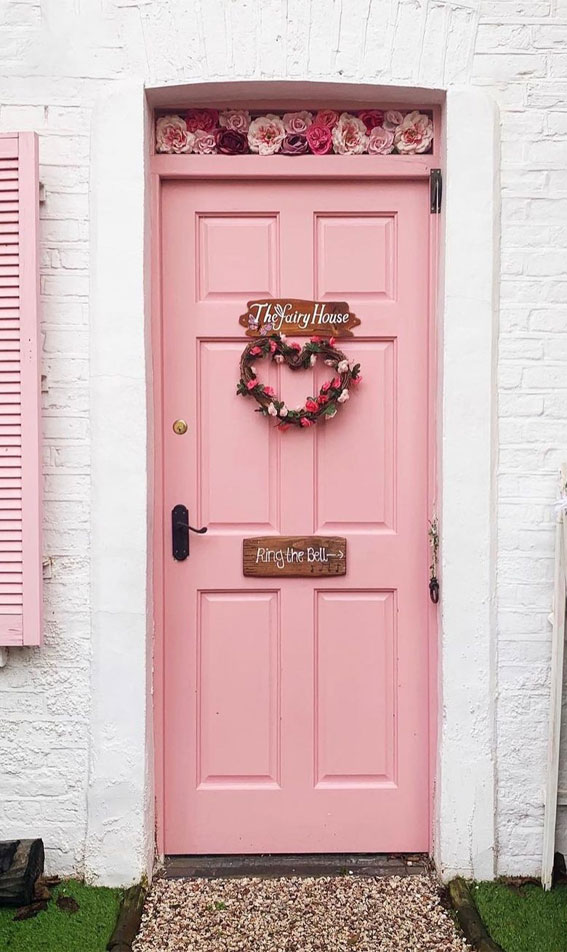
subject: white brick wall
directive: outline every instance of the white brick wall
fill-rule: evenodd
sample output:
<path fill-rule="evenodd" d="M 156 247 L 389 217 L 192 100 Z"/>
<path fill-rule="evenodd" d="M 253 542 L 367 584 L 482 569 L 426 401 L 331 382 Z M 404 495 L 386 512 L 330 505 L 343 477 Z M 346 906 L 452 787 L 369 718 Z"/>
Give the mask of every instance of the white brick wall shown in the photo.
<path fill-rule="evenodd" d="M 47 839 L 50 869 L 60 872 L 83 871 L 86 791 L 88 780 L 90 687 L 89 554 L 89 416 L 88 393 L 89 323 L 89 138 L 92 106 L 103 85 L 132 74 L 153 85 L 214 79 L 297 78 L 437 87 L 471 82 L 485 86 L 500 104 L 502 141 L 502 263 L 499 380 L 500 433 L 498 598 L 499 649 L 497 729 L 499 872 L 537 873 L 541 852 L 542 787 L 549 693 L 550 612 L 553 544 L 552 511 L 558 463 L 567 456 L 567 79 L 567 0 L 311 0 L 100 0 L 0 0 L 0 130 L 36 129 L 40 134 L 41 177 L 47 193 L 41 213 L 46 523 L 45 550 L 53 560 L 52 577 L 46 583 L 46 647 L 40 650 L 13 651 L 7 668 L 0 672 L 0 797 L 4 800 L 1 836 L 40 832 Z M 471 128 L 470 152 L 484 147 Z M 567 823 L 562 822 L 561 846 L 567 851 Z"/>

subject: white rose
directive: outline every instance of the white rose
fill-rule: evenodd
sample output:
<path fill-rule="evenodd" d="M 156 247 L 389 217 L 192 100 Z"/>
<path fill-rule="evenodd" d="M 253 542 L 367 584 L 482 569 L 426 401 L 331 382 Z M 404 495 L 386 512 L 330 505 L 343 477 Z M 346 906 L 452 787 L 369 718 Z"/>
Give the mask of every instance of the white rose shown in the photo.
<path fill-rule="evenodd" d="M 288 408 L 284 405 L 280 408 L 279 412 L 279 416 L 285 418 L 288 414 Z"/>
<path fill-rule="evenodd" d="M 342 360 L 338 363 L 337 367 L 337 371 L 340 373 L 346 373 L 349 369 L 349 362 L 346 360 Z"/>
<path fill-rule="evenodd" d="M 337 399 L 337 402 L 342 403 L 343 403 L 349 399 L 349 393 L 348 389 L 343 389 L 341 393 Z"/>
<path fill-rule="evenodd" d="M 317 361 L 317 356 L 316 354 L 312 354 L 310 358 L 310 364 L 312 367 L 315 366 L 315 365 Z"/>
<path fill-rule="evenodd" d="M 271 155 L 278 152 L 285 137 L 285 129 L 282 121 L 280 117 L 274 114 L 269 114 L 256 118 L 250 124 L 248 132 L 248 141 L 251 151 L 263 155 Z"/>
<path fill-rule="evenodd" d="M 267 408 L 269 415 L 273 416 L 277 416 L 278 412 L 274 404 L 270 403 Z"/>
<path fill-rule="evenodd" d="M 339 154 L 360 154 L 366 152 L 368 145 L 368 137 L 366 133 L 366 127 L 363 121 L 347 112 L 343 112 L 332 132 L 334 151 Z"/>

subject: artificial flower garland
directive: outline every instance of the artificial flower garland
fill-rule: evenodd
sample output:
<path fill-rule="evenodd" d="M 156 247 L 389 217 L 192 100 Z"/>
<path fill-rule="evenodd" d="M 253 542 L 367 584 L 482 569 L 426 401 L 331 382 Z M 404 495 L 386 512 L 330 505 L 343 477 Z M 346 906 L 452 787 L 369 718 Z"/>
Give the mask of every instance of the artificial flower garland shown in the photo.
<path fill-rule="evenodd" d="M 365 109 L 354 112 L 341 112 L 331 109 L 315 111 L 304 110 L 280 114 L 270 113 L 253 117 L 248 109 L 229 109 L 222 111 L 206 108 L 188 110 L 184 115 L 172 114 L 158 118 L 156 124 L 156 151 L 163 153 L 182 153 L 235 155 L 253 153 L 261 155 L 348 154 L 418 154 L 430 151 L 433 139 L 433 123 L 430 116 L 415 110 L 404 112 L 393 110 Z"/>
<path fill-rule="evenodd" d="M 254 397 L 259 406 L 257 410 L 265 416 L 274 418 L 280 430 L 285 431 L 292 426 L 307 427 L 313 426 L 321 419 L 330 420 L 335 416 L 340 406 L 350 398 L 350 385 L 357 385 L 361 382 L 360 365 L 348 359 L 345 354 L 335 348 L 333 338 L 323 340 L 315 335 L 302 347 L 296 342 L 288 344 L 284 334 L 272 333 L 249 343 L 243 352 L 240 362 L 240 378 L 237 388 L 237 395 Z M 296 409 L 289 408 L 276 395 L 273 389 L 260 383 L 256 376 L 254 360 L 269 356 L 276 363 L 286 363 L 292 370 L 306 369 L 315 365 L 318 356 L 323 357 L 326 365 L 337 371 L 332 379 L 322 384 L 318 397 L 308 397 L 304 406 Z"/>

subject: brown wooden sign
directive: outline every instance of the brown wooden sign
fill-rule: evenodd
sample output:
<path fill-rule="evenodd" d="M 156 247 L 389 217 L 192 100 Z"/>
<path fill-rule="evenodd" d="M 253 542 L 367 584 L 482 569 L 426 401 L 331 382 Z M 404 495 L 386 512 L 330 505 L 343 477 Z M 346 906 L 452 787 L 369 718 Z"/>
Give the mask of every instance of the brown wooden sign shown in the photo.
<path fill-rule="evenodd" d="M 248 311 L 239 317 L 239 323 L 246 328 L 247 336 L 254 337 L 274 332 L 282 333 L 291 336 L 308 336 L 341 337 L 352 336 L 352 329 L 362 323 L 350 310 L 346 302 L 327 301 L 323 302 L 299 299 L 271 299 L 250 300 L 247 305 Z"/>
<path fill-rule="evenodd" d="M 270 537 L 247 538 L 243 540 L 243 576 L 260 577 L 291 577 L 338 576 L 346 574 L 346 539 L 341 537 Z"/>

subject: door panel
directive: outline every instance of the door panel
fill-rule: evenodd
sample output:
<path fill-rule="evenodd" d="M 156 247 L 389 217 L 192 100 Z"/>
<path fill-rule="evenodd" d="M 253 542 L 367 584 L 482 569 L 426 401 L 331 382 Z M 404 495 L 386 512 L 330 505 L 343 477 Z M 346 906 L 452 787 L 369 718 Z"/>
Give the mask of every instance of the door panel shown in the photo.
<path fill-rule="evenodd" d="M 426 182 L 250 181 L 185 182 L 173 179 L 162 186 L 163 392 L 165 568 L 165 849 L 167 853 L 425 851 L 429 845 L 427 575 L 427 393 L 429 213 Z M 245 342 L 237 321 L 250 299 L 268 296 L 347 300 L 362 322 L 354 337 L 337 346 L 361 362 L 364 381 L 336 417 L 309 430 L 281 432 L 254 410 L 254 402 L 236 396 L 239 360 Z M 339 534 L 348 537 L 348 571 L 343 578 L 267 579 L 243 578 L 242 538 L 257 535 Z M 323 364 L 302 373 L 261 360 L 257 374 L 293 407 L 317 391 L 329 372 Z M 188 506 L 191 525 L 208 525 L 206 536 L 191 536 L 191 558 L 178 564 L 171 558 L 170 511 L 177 502 Z M 174 435 L 171 423 L 180 416 L 190 423 L 186 436 Z"/>

